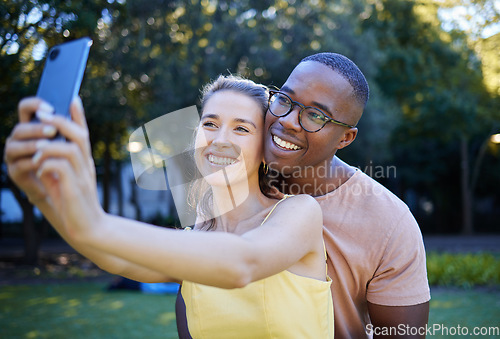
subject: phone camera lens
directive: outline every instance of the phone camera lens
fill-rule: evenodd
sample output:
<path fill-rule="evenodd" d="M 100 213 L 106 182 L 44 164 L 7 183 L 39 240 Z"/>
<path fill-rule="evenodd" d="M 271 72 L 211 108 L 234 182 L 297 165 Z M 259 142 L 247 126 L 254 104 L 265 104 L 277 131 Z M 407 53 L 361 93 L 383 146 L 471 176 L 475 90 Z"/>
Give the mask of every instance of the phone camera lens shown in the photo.
<path fill-rule="evenodd" d="M 52 51 L 51 52 L 49 56 L 50 60 L 52 60 L 56 59 L 60 52 L 60 50 L 59 49 L 55 49 Z"/>

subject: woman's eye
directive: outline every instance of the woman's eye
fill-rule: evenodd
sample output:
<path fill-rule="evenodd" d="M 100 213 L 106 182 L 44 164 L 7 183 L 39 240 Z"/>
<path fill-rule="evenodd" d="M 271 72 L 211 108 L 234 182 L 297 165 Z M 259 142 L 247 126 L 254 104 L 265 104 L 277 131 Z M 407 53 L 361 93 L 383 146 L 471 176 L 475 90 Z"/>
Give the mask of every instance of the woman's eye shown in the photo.
<path fill-rule="evenodd" d="M 213 122 L 207 121 L 209 122 L 204 122 L 202 125 L 205 127 L 215 128 L 217 127 Z"/>
<path fill-rule="evenodd" d="M 237 131 L 242 132 L 248 133 L 249 131 L 247 128 L 239 126 L 239 127 L 236 128 Z"/>

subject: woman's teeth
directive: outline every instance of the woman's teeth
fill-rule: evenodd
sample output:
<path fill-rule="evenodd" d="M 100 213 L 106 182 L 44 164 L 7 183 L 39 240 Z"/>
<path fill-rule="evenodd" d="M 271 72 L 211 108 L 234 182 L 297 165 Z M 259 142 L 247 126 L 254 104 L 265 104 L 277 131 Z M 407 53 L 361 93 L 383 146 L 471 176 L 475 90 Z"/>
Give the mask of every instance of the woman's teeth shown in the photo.
<path fill-rule="evenodd" d="M 236 159 L 222 157 L 218 157 L 211 154 L 207 156 L 209 161 L 210 162 L 217 165 L 231 165 L 235 163 L 236 161 Z"/>
<path fill-rule="evenodd" d="M 302 148 L 298 146 L 289 142 L 287 142 L 274 135 L 273 136 L 273 141 L 278 145 L 283 148 L 290 150 L 298 150 Z"/>

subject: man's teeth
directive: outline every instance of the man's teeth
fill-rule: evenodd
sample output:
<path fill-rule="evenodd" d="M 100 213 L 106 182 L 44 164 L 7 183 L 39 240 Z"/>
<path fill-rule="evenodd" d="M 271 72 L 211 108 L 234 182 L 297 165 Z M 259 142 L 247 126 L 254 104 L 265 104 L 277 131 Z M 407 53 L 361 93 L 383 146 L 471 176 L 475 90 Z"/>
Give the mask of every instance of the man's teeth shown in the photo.
<path fill-rule="evenodd" d="M 210 162 L 217 165 L 231 165 L 235 163 L 236 161 L 236 159 L 222 157 L 218 157 L 211 154 L 208 157 L 209 162 Z"/>
<path fill-rule="evenodd" d="M 302 148 L 296 145 L 285 141 L 276 136 L 273 136 L 273 138 L 274 142 L 280 146 L 280 147 L 291 150 L 298 150 Z"/>

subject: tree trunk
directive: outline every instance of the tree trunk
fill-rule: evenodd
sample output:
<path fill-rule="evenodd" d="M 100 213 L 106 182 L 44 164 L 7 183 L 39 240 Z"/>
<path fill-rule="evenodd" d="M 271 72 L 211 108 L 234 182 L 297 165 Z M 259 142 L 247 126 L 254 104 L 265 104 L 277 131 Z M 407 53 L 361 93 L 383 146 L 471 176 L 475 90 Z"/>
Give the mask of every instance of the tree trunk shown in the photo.
<path fill-rule="evenodd" d="M 142 221 L 142 215 L 140 206 L 138 201 L 137 194 L 137 184 L 134 178 L 133 177 L 130 181 L 131 189 L 131 194 L 130 201 L 134 207 L 135 209 L 135 220 Z"/>
<path fill-rule="evenodd" d="M 462 135 L 461 140 L 461 145 L 460 149 L 461 159 L 461 180 L 462 202 L 463 222 L 462 229 L 462 233 L 469 235 L 473 233 L 473 201 L 469 178 L 470 179 L 469 159 L 468 152 L 468 141 L 466 137 Z"/>
<path fill-rule="evenodd" d="M 24 263 L 31 265 L 35 265 L 38 263 L 39 253 L 40 238 L 39 233 L 35 226 L 35 220 L 34 216 L 33 205 L 26 200 L 22 203 L 23 217 L 23 222 L 24 244 Z"/>
<path fill-rule="evenodd" d="M 122 176 L 122 170 L 121 161 L 115 161 L 116 166 L 115 171 L 116 169 L 116 176 L 115 174 L 116 180 L 117 199 L 118 209 L 118 213 L 119 217 L 124 215 L 123 206 L 123 197 Z"/>
<path fill-rule="evenodd" d="M 21 207 L 23 214 L 23 226 L 24 248 L 24 256 L 23 260 L 25 264 L 34 265 L 38 264 L 40 239 L 40 232 L 36 228 L 33 206 L 22 192 L 9 180 L 9 186 L 15 197 Z"/>
<path fill-rule="evenodd" d="M 102 185 L 103 189 L 103 209 L 107 212 L 109 212 L 110 198 L 110 187 L 111 163 L 111 159 L 110 142 L 108 137 L 105 143 L 104 159 L 104 169 Z"/>
<path fill-rule="evenodd" d="M 3 211 L 0 211 L 0 239 L 4 238 L 3 237 Z M 1 190 L 0 193 L 0 206 L 2 206 L 1 199 L 2 199 L 2 195 Z M 2 184 L 4 184 L 2 180 L 2 183 L 0 184 L 0 191 L 1 189 L 5 186 Z M 3 173 L 0 173 L 1 177 L 3 180 Z"/>

